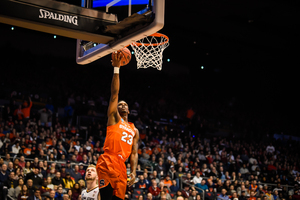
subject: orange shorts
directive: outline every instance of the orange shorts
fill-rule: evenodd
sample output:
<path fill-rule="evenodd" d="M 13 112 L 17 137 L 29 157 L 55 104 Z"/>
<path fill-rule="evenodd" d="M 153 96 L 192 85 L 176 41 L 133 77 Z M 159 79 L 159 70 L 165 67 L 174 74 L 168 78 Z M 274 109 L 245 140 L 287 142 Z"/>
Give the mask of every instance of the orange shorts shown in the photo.
<path fill-rule="evenodd" d="M 99 187 L 100 189 L 107 186 L 110 183 L 113 189 L 113 195 L 123 199 L 125 198 L 125 194 L 127 186 L 127 173 L 125 164 L 124 160 L 120 158 L 115 155 L 112 155 L 105 153 L 101 155 L 100 155 L 98 159 L 96 167 L 98 176 L 98 181 Z"/>

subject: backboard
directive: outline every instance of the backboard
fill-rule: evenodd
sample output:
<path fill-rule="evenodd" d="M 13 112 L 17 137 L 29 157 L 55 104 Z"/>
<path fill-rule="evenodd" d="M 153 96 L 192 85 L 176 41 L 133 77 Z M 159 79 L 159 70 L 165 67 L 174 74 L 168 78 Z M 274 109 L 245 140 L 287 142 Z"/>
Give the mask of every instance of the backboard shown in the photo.
<path fill-rule="evenodd" d="M 132 43 L 156 32 L 163 28 L 164 22 L 164 14 L 165 0 L 81 0 L 81 6 L 73 5 L 63 2 L 51 0 L 0 0 L 0 23 L 8 24 L 34 30 L 77 39 L 76 60 L 78 64 L 87 64 L 107 55 Z"/>
<path fill-rule="evenodd" d="M 82 6 L 88 8 L 106 13 L 107 14 L 111 14 L 117 17 L 117 21 L 115 24 L 107 25 L 102 31 L 100 35 L 107 37 L 112 37 L 113 39 L 109 41 L 99 43 L 94 41 L 88 41 L 80 39 L 77 40 L 76 60 L 78 64 L 87 64 L 129 45 L 134 42 L 155 33 L 164 27 L 164 18 L 165 0 L 82 0 Z"/>

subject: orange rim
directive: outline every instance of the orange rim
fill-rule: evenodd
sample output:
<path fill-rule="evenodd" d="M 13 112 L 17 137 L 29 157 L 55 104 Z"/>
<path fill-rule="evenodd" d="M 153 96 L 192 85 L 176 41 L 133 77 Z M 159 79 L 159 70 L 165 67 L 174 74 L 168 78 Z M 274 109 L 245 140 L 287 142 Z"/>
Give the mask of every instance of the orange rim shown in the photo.
<path fill-rule="evenodd" d="M 138 46 L 143 46 L 141 45 L 148 46 L 156 46 L 163 45 L 167 43 L 168 43 L 169 39 L 166 35 L 159 33 L 155 33 L 148 36 L 160 37 L 164 37 L 166 40 L 166 41 L 159 43 L 150 43 L 152 44 L 148 43 L 144 43 L 134 42 L 133 44 L 137 45 Z"/>

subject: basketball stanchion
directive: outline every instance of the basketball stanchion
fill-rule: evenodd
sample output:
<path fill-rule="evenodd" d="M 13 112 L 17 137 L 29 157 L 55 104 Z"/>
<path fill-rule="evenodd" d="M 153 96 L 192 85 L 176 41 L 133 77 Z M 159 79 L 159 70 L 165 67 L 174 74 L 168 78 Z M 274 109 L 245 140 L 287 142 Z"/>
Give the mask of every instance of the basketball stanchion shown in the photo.
<path fill-rule="evenodd" d="M 131 44 L 130 45 L 134 51 L 135 56 L 137 61 L 137 69 L 142 68 L 147 68 L 152 67 L 161 70 L 163 61 L 162 59 L 163 57 L 163 52 L 169 45 L 169 39 L 166 35 L 159 33 L 155 33 L 135 42 Z"/>

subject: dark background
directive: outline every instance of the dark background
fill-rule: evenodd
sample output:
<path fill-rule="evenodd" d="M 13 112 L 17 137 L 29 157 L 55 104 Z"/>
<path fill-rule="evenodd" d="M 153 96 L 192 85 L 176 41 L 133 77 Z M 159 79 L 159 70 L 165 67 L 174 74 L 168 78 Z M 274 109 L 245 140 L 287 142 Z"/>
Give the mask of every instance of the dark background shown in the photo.
<path fill-rule="evenodd" d="M 165 50 L 163 69 L 159 72 L 153 69 L 141 70 L 136 70 L 136 63 L 134 58 L 126 68 L 137 76 L 137 83 L 142 82 L 146 85 L 156 85 L 157 91 L 162 87 L 178 87 L 178 83 L 185 87 L 192 88 L 193 93 L 186 96 L 188 102 L 192 102 L 193 97 L 210 95 L 214 101 L 227 102 L 235 102 L 240 110 L 249 115 L 260 118 L 267 123 L 271 121 L 270 126 L 276 125 L 280 127 L 275 131 L 296 135 L 299 130 L 298 126 L 299 112 L 298 76 L 299 58 L 299 26 L 300 24 L 299 1 L 267 0 L 238 1 L 218 0 L 183 1 L 173 0 L 166 0 L 165 26 L 160 32 L 170 37 L 170 46 Z M 75 61 L 76 41 L 71 39 L 58 36 L 55 40 L 52 35 L 15 27 L 14 32 L 9 25 L 0 24 L 0 30 L 2 41 L 0 45 L 1 50 L 2 70 L 7 67 L 15 69 L 25 68 L 30 72 L 31 68 L 30 63 L 37 58 L 42 59 L 49 57 L 54 58 L 50 61 L 53 66 L 60 68 L 83 70 L 87 73 L 91 72 L 106 73 L 110 66 L 110 55 L 85 66 L 77 65 Z M 79 0 L 66 2 L 79 5 Z M 3 72 L 1 76 L 9 76 Z M 16 60 L 22 61 L 22 66 Z M 2 82 L 2 88 L 6 84 Z M 165 61 L 170 58 L 170 62 Z M 49 67 L 49 65 L 39 67 Z M 204 65 L 204 69 L 199 68 Z"/>

